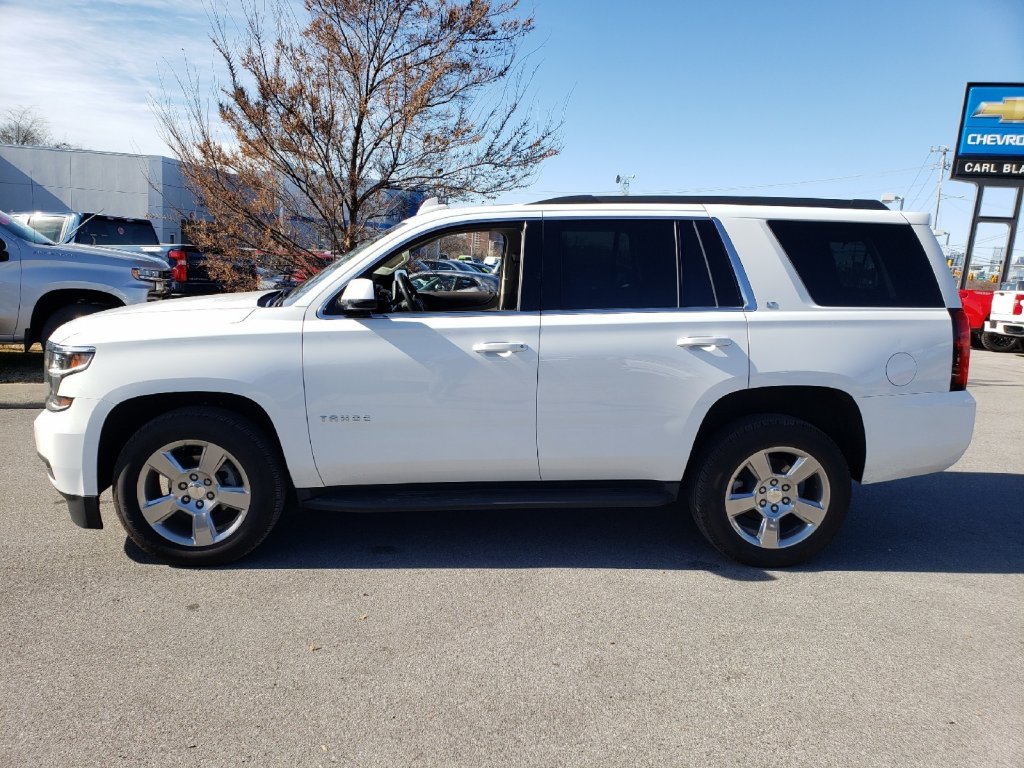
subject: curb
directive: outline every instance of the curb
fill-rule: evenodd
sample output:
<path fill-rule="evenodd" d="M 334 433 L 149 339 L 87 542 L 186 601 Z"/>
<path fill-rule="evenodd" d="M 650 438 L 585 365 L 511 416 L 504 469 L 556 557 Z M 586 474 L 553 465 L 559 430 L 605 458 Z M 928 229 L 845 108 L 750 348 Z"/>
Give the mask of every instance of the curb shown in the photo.
<path fill-rule="evenodd" d="M 40 410 L 44 408 L 47 392 L 47 385 L 39 383 L 2 383 L 0 387 L 0 410 L 9 409 L 27 409 Z"/>

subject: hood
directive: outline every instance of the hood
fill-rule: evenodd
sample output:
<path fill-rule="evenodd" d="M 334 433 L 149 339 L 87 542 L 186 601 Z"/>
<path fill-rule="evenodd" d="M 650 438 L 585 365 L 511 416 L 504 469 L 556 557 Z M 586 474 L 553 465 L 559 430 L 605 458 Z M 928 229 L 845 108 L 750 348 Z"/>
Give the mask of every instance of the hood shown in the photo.
<path fill-rule="evenodd" d="M 57 344 L 95 344 L 114 341 L 157 339 L 191 338 L 216 334 L 218 329 L 244 321 L 257 307 L 257 300 L 265 291 L 164 300 L 116 308 L 80 318 L 62 326 L 52 339 Z"/>
<path fill-rule="evenodd" d="M 164 270 L 169 269 L 167 260 L 156 256 L 120 250 L 112 248 L 71 243 L 52 246 L 31 245 L 35 248 L 46 248 L 46 252 L 58 258 L 66 258 L 70 260 L 86 258 L 93 261 L 98 260 L 109 260 L 134 266 Z"/>

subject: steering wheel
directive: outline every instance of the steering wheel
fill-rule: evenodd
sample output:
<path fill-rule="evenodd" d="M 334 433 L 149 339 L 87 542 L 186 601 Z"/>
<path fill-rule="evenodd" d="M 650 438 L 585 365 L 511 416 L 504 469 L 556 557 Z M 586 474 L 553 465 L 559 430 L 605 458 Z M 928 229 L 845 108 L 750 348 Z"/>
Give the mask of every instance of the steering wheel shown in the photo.
<path fill-rule="evenodd" d="M 416 311 L 421 312 L 426 310 L 409 278 L 406 270 L 395 270 L 393 277 L 393 293 L 401 295 L 402 302 L 408 311 Z"/>

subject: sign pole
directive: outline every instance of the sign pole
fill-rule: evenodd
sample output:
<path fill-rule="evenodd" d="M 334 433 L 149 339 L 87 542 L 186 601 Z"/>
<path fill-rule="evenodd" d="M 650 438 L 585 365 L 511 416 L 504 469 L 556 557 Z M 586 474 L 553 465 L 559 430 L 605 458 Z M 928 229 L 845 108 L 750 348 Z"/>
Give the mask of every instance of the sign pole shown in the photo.
<path fill-rule="evenodd" d="M 1009 272 L 1013 257 L 1015 247 L 1022 204 L 1022 198 L 1024 198 L 1024 187 L 1018 187 L 1015 191 L 1015 201 L 1013 213 L 1009 222 L 1008 245 L 1000 276 L 1000 283 L 1008 282 L 1009 277 Z"/>
<path fill-rule="evenodd" d="M 955 149 L 951 179 L 975 184 L 977 192 L 964 261 L 959 283 L 961 290 L 967 287 L 976 239 L 977 227 L 983 223 L 1006 224 L 1008 231 L 1007 247 L 999 274 L 1001 283 L 1007 281 L 1015 247 L 1024 189 L 1024 83 L 967 83 Z M 983 195 L 988 187 L 1012 187 L 1016 193 L 1012 216 L 982 216 Z M 937 227 L 938 203 L 935 218 Z"/>
<path fill-rule="evenodd" d="M 975 184 L 976 190 L 976 198 L 969 231 L 968 241 L 966 247 L 962 270 L 959 281 L 959 289 L 966 289 L 972 260 L 973 260 L 973 252 L 979 220 L 983 194 L 985 189 L 984 185 Z"/>

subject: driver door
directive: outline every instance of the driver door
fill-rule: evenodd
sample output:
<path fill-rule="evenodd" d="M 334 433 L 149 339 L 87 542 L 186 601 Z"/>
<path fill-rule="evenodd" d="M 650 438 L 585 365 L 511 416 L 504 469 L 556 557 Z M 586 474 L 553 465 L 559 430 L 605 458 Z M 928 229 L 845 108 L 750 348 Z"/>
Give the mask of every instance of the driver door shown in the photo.
<path fill-rule="evenodd" d="M 321 313 L 307 316 L 303 334 L 305 392 L 310 439 L 319 474 L 326 486 L 377 484 L 539 480 L 536 437 L 536 399 L 540 318 L 538 309 L 522 310 L 518 299 L 510 305 L 505 302 L 491 310 L 429 311 L 386 310 L 365 318 Z M 507 263 L 519 262 L 523 274 L 540 268 L 535 255 L 525 252 L 527 222 L 494 223 L 506 232 L 505 248 L 518 250 Z"/>

